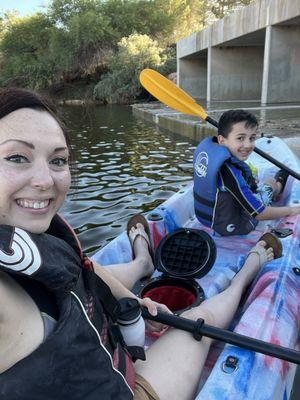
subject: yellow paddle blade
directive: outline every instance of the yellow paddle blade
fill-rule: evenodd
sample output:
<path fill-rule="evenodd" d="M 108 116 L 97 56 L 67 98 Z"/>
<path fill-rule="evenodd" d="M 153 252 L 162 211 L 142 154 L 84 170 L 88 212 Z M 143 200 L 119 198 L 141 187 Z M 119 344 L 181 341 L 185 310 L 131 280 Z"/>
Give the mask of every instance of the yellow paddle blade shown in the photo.
<path fill-rule="evenodd" d="M 144 69 L 140 75 L 140 81 L 143 87 L 152 95 L 160 101 L 168 106 L 173 109 L 186 114 L 199 116 L 199 117 L 204 120 L 208 117 L 205 111 L 201 106 L 196 103 L 194 99 L 168 79 L 156 71 L 149 69 Z"/>

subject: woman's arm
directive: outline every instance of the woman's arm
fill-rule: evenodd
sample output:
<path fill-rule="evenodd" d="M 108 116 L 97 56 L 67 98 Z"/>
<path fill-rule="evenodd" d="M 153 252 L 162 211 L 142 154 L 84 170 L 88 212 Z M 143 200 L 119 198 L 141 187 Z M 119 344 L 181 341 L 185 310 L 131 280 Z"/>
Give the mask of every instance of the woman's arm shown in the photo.
<path fill-rule="evenodd" d="M 258 220 L 268 220 L 275 219 L 292 216 L 300 215 L 300 206 L 295 206 L 291 207 L 287 206 L 277 207 L 267 206 L 264 210 L 264 211 L 259 214 L 255 217 Z"/>
<path fill-rule="evenodd" d="M 94 271 L 110 288 L 114 296 L 118 300 L 122 298 L 127 297 L 135 298 L 139 300 L 136 295 L 135 295 L 129 290 L 104 268 L 99 264 L 94 261 L 93 260 Z"/>
<path fill-rule="evenodd" d="M 150 298 L 139 298 L 133 293 L 129 290 L 112 275 L 104 268 L 99 264 L 93 261 L 94 271 L 110 288 L 112 292 L 116 299 L 120 299 L 126 297 L 134 298 L 138 301 L 140 305 L 146 307 L 151 315 L 157 315 L 157 310 L 164 312 L 171 313 L 167 306 L 164 305 L 151 300 Z M 148 321 L 147 325 L 149 330 L 156 331 L 160 331 L 166 327 L 162 324 L 152 321 Z"/>

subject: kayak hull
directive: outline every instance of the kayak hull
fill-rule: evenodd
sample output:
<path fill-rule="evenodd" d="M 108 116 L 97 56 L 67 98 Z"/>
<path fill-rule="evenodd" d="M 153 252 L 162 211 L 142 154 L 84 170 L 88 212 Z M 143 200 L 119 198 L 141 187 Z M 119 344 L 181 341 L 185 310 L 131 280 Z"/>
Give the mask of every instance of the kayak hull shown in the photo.
<path fill-rule="evenodd" d="M 238 333 L 297 350 L 298 338 L 300 291 L 300 277 L 297 273 L 297 268 L 300 268 L 300 216 L 295 216 L 272 221 L 261 221 L 255 230 L 247 235 L 226 237 L 221 237 L 199 223 L 194 214 L 193 199 L 193 187 L 192 182 L 147 215 L 154 248 L 166 234 L 182 227 L 201 229 L 209 233 L 213 238 L 217 247 L 217 257 L 214 265 L 208 274 L 197 281 L 208 298 L 227 288 L 232 278 L 242 266 L 245 260 L 245 256 L 265 231 L 273 227 L 290 228 L 294 234 L 282 239 L 283 256 L 263 266 L 247 293 L 230 328 Z M 246 399 L 261 400 L 289 399 L 295 373 L 294 364 L 237 347 L 218 343 L 212 347 L 204 370 L 199 383 L 199 392 L 195 399 L 200 400 Z M 93 256 L 94 260 L 103 265 L 128 262 L 132 259 L 132 251 L 125 231 Z M 300 172 L 299 160 L 284 142 L 278 138 L 262 138 L 257 141 L 258 147 L 295 171 Z M 300 195 L 300 182 L 290 177 L 278 204 L 294 205 L 299 203 Z M 253 152 L 249 160 L 258 169 L 260 178 L 264 179 L 275 174 L 277 168 Z M 236 357 L 237 363 L 236 368 L 226 368 L 224 363 L 229 356 Z M 154 276 L 160 275 L 156 270 Z"/>

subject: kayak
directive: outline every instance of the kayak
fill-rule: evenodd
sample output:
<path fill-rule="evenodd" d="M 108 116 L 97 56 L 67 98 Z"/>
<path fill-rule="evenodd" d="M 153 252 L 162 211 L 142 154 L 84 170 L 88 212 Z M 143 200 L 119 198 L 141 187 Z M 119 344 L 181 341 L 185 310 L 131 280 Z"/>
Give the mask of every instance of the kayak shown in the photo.
<path fill-rule="evenodd" d="M 195 217 L 193 202 L 193 185 L 191 181 L 185 188 L 176 193 L 163 203 L 146 215 L 149 225 L 153 245 L 155 249 L 164 237 L 180 228 L 201 230 L 209 234 L 215 243 L 217 251 L 215 262 L 207 274 L 196 280 L 208 298 L 224 290 L 241 267 L 250 248 L 254 246 L 260 236 L 265 232 L 274 229 L 285 237 L 281 238 L 284 253 L 281 257 L 263 266 L 243 299 L 230 329 L 237 333 L 289 348 L 298 350 L 299 305 L 300 301 L 300 216 L 289 217 L 271 221 L 260 221 L 255 230 L 246 235 L 225 237 L 221 237 L 210 229 L 202 225 Z M 296 370 L 295 364 L 228 344 L 215 342 L 210 351 L 199 384 L 199 389 L 195 400 L 221 400 L 225 399 L 274 400 L 289 399 Z M 124 232 L 95 254 L 92 258 L 104 266 L 112 264 L 128 262 L 132 259 L 132 251 L 126 232 Z M 262 137 L 256 141 L 256 146 L 296 172 L 300 173 L 300 163 L 298 158 L 282 139 L 275 137 Z M 300 182 L 289 176 L 285 189 L 276 205 L 297 205 L 300 200 Z M 264 179 L 275 174 L 278 168 L 257 154 L 252 153 L 248 161 L 257 169 L 259 179 Z M 153 276 L 157 277 L 161 274 L 156 270 Z"/>

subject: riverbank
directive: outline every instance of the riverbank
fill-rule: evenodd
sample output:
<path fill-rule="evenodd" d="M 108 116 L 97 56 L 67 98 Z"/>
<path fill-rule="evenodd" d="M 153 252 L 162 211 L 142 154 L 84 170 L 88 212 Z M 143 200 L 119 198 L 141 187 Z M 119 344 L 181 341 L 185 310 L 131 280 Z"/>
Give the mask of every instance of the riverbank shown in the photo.
<path fill-rule="evenodd" d="M 260 105 L 254 102 L 237 103 L 233 102 L 218 102 L 206 107 L 207 113 L 213 118 L 218 120 L 220 116 L 225 110 L 233 108 L 243 108 L 248 110 L 256 115 L 259 121 L 259 134 L 274 135 L 285 139 L 300 157 L 300 104 L 281 105 L 260 107 Z M 159 102 L 151 102 L 149 103 L 141 103 L 132 105 L 133 114 L 137 117 L 155 124 L 159 127 L 175 133 L 179 134 L 192 140 L 198 142 L 206 136 L 216 133 L 216 129 L 207 123 L 196 117 L 183 114 L 173 110 Z"/>

